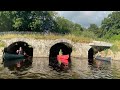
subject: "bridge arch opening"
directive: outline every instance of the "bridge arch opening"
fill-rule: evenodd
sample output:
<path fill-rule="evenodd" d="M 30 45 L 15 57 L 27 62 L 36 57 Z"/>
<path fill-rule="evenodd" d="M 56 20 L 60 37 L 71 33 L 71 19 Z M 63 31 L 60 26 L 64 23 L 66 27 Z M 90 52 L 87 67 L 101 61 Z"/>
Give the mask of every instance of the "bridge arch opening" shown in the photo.
<path fill-rule="evenodd" d="M 61 42 L 59 43 L 58 43 L 54 45 L 50 48 L 49 59 L 49 65 L 53 67 L 53 68 L 56 67 L 57 67 L 58 63 L 57 59 L 57 55 L 59 55 L 60 48 L 62 51 L 64 56 L 65 55 L 69 55 L 68 61 L 70 66 L 71 62 L 71 59 L 72 47 L 69 43 L 65 42 Z"/>
<path fill-rule="evenodd" d="M 18 51 L 19 47 L 22 47 L 23 51 L 25 51 L 28 55 L 33 56 L 33 50 L 32 46 L 27 43 L 23 41 L 18 41 L 16 42 L 15 42 L 11 44 L 7 47 L 5 49 L 7 52 L 13 54 L 17 54 L 16 51 L 17 49 Z"/>
<path fill-rule="evenodd" d="M 27 43 L 23 41 L 16 41 L 18 42 L 14 42 L 7 47 L 4 48 L 3 53 L 3 54 L 7 53 L 16 55 L 14 54 L 19 54 L 15 51 L 19 50 L 20 47 L 22 47 L 23 51 L 26 53 L 27 57 L 27 59 L 25 59 L 24 66 L 28 66 L 27 67 L 31 65 L 32 65 L 33 51 L 33 47 Z M 4 66 L 7 67 L 13 67 L 16 63 L 16 61 L 11 61 L 13 60 L 9 61 L 11 60 L 4 60 L 3 58 Z M 4 61 L 5 61 L 5 62 L 4 63 Z"/>
<path fill-rule="evenodd" d="M 88 61 L 89 63 L 93 63 L 94 55 L 94 49 L 92 48 L 91 47 L 88 51 Z"/>

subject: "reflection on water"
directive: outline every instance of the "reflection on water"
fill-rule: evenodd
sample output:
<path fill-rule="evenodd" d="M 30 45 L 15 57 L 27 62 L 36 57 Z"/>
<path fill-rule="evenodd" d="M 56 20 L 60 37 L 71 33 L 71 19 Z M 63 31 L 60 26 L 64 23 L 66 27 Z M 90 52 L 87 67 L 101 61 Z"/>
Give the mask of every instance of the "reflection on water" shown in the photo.
<path fill-rule="evenodd" d="M 90 61 L 89 63 L 87 59 L 76 58 L 72 58 L 72 62 L 70 63 L 72 63 L 71 68 L 67 71 L 58 72 L 49 66 L 49 59 L 47 58 L 33 58 L 33 61 L 32 66 L 31 66 L 27 68 L 23 71 L 10 71 L 8 68 L 4 68 L 2 64 L 0 64 L 0 78 L 4 78 L 7 79 L 5 78 L 22 79 L 115 79 L 113 78 L 118 79 L 120 79 L 120 61 L 116 61 L 108 62 L 97 60 L 93 60 L 92 63 Z"/>
<path fill-rule="evenodd" d="M 3 62 L 2 60 L 2 64 L 5 66 L 3 67 L 6 67 L 10 70 L 16 70 L 14 69 L 21 71 L 22 71 L 28 67 L 30 67 L 32 65 L 32 61 L 33 57 L 29 56 L 31 57 L 28 57 L 24 59 L 19 59 L 9 60 L 5 60 L 5 58 Z M 20 67 L 17 67 L 17 66 L 16 62 L 17 63 L 20 62 Z"/>

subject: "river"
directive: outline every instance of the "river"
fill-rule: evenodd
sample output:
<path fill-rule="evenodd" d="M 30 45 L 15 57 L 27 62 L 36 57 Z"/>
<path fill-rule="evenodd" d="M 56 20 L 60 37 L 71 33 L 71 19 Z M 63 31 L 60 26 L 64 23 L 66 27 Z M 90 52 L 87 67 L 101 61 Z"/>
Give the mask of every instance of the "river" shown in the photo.
<path fill-rule="evenodd" d="M 120 79 L 120 60 L 113 60 L 110 62 L 101 61 L 97 60 L 96 61 L 95 59 L 93 64 L 89 64 L 87 59 L 76 58 L 72 58 L 72 64 L 71 68 L 67 71 L 64 71 L 58 72 L 55 70 L 54 70 L 49 66 L 48 65 L 49 61 L 48 58 L 33 58 L 33 61 L 32 66 L 29 67 L 22 71 L 15 71 L 17 70 L 12 71 L 5 67 L 4 68 L 2 64 L 0 64 L 0 79 Z"/>

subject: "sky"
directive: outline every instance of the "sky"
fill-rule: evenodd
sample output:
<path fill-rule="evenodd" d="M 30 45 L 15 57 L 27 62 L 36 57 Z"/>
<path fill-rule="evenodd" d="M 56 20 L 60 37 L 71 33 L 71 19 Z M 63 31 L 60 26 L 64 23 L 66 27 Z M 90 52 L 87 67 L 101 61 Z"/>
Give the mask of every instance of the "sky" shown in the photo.
<path fill-rule="evenodd" d="M 78 23 L 83 27 L 87 28 L 91 25 L 89 24 L 97 24 L 95 25 L 100 26 L 103 19 L 108 16 L 108 14 L 112 13 L 112 11 L 57 11 L 58 13 L 58 15 L 62 16 L 76 23 Z"/>

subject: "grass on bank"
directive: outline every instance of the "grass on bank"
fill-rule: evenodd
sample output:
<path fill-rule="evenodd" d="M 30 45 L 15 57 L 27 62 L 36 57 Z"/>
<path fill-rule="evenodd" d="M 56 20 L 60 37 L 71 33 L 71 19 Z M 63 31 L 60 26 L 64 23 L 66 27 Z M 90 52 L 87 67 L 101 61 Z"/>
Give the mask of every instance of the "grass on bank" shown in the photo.
<path fill-rule="evenodd" d="M 114 52 L 116 52 L 120 51 L 120 41 L 118 40 L 113 40 L 115 41 L 109 41 L 114 44 L 113 45 L 110 49 Z"/>

